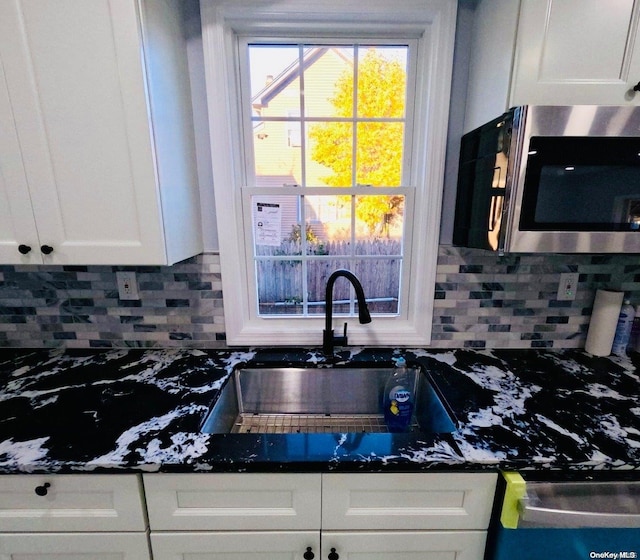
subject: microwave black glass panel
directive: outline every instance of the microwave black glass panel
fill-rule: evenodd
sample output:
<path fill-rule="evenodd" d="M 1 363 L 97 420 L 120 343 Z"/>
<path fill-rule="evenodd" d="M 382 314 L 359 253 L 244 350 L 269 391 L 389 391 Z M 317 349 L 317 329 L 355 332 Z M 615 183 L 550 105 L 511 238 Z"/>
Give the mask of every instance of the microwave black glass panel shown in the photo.
<path fill-rule="evenodd" d="M 521 230 L 548 231 L 619 231 L 640 230 L 640 138 L 590 137 L 531 137 L 525 179 L 520 226 Z"/>

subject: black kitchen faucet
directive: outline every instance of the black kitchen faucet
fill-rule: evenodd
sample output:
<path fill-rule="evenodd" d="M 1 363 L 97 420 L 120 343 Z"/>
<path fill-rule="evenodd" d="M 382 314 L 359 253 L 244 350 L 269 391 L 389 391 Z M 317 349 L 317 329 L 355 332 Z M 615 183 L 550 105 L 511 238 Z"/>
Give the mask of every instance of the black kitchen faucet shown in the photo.
<path fill-rule="evenodd" d="M 338 277 L 344 277 L 348 279 L 355 289 L 358 305 L 359 322 L 362 324 L 371 323 L 371 317 L 366 302 L 363 288 L 357 277 L 349 271 L 344 269 L 338 269 L 329 276 L 327 282 L 325 300 L 325 311 L 326 317 L 325 328 L 323 331 L 323 352 L 328 355 L 333 354 L 334 345 L 347 345 L 347 322 L 344 323 L 344 330 L 342 336 L 335 336 L 332 327 L 333 285 Z"/>

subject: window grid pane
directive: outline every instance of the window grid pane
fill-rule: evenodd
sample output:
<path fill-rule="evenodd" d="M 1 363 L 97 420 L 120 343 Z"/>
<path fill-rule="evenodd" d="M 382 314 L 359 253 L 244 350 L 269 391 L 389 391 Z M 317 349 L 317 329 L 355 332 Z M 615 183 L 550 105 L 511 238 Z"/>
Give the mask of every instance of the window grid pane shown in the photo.
<path fill-rule="evenodd" d="M 295 45 L 274 45 L 254 43 L 248 45 L 251 82 L 251 114 L 255 186 L 295 185 L 310 186 L 398 186 L 402 184 L 403 156 L 405 128 L 406 83 L 408 46 L 356 45 L 352 46 L 299 44 Z"/>
<path fill-rule="evenodd" d="M 334 231 L 327 237 L 326 228 L 332 221 L 323 221 L 323 216 L 336 217 L 341 211 L 347 224 L 355 222 L 348 217 L 350 213 L 357 215 L 363 206 L 370 216 L 380 199 L 397 200 L 398 215 L 396 219 L 401 222 L 404 197 L 396 195 L 309 196 L 299 195 L 253 195 L 251 199 L 254 225 L 254 255 L 259 315 L 263 316 L 276 315 L 324 315 L 324 291 L 327 279 L 334 270 L 345 268 L 356 274 L 365 288 L 365 292 L 373 313 L 399 313 L 400 273 L 402 258 L 402 226 L 392 225 L 388 214 L 381 214 L 384 223 L 375 225 L 378 232 L 386 231 L 386 235 L 369 235 L 364 231 L 371 226 L 360 224 L 360 234 L 349 231 L 341 236 Z M 334 297 L 336 314 L 357 314 L 357 306 L 351 290 L 346 284 L 340 290 L 348 292 Z M 306 224 L 304 235 L 301 226 L 302 222 Z M 380 224 L 387 229 L 379 230 Z"/>

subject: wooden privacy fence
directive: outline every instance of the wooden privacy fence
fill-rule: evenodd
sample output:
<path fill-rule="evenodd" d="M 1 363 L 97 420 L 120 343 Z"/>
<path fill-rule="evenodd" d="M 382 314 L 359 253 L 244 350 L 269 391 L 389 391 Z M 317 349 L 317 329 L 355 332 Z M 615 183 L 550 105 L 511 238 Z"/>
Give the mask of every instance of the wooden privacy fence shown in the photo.
<path fill-rule="evenodd" d="M 324 306 L 326 283 L 331 273 L 338 269 L 348 269 L 357 276 L 363 287 L 367 300 L 378 300 L 379 304 L 373 303 L 372 311 L 382 312 L 382 308 L 395 310 L 399 293 L 399 285 L 401 258 L 401 242 L 392 240 L 358 241 L 354 247 L 348 241 L 336 241 L 321 243 L 309 243 L 307 253 L 318 257 L 307 259 L 306 287 L 304 284 L 300 242 L 285 241 L 278 247 L 259 246 L 259 256 L 264 257 L 274 256 L 278 259 L 265 258 L 257 261 L 257 275 L 258 291 L 261 313 L 289 313 L 296 312 L 292 308 L 303 302 L 303 290 L 307 290 L 307 301 L 312 305 L 311 312 L 324 313 Z M 338 278 L 334 288 L 334 301 L 348 300 L 350 296 L 350 284 L 345 278 Z M 276 310 L 275 308 L 284 306 L 289 309 Z M 289 255 L 292 259 L 282 259 Z M 386 305 L 379 305 L 385 301 Z"/>

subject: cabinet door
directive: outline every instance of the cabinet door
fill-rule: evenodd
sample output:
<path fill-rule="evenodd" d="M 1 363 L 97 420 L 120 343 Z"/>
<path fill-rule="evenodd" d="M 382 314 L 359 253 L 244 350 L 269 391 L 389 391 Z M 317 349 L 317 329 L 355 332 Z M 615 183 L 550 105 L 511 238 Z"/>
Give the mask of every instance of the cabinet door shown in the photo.
<path fill-rule="evenodd" d="M 0 560 L 67 560 L 71 559 L 76 560 L 150 560 L 150 556 L 147 533 L 71 533 L 67 534 L 57 533 L 12 534 L 0 533 Z"/>
<path fill-rule="evenodd" d="M 154 560 L 185 560 L 195 558 L 199 560 L 228 560 L 235 557 L 244 560 L 302 560 L 306 552 L 313 554 L 316 560 L 320 560 L 319 532 L 279 532 L 231 532 L 209 533 L 198 532 L 190 533 L 151 533 L 151 546 Z"/>
<path fill-rule="evenodd" d="M 546 104 L 567 105 L 580 104 L 621 105 L 640 102 L 640 94 L 634 94 L 632 87 L 640 81 L 640 44 L 636 39 L 640 6 L 635 0 L 618 0 L 614 3 L 598 0 L 523 0 L 521 9 L 515 56 L 514 79 L 510 105 L 531 104 Z"/>
<path fill-rule="evenodd" d="M 23 263 L 42 263 L 37 234 L 21 153 L 15 128 L 9 95 L 7 90 L 2 62 L 0 58 L 0 248 L 0 263 L 10 264 Z M 30 250 L 24 254 L 20 252 L 20 247 L 23 251 Z"/>
<path fill-rule="evenodd" d="M 483 558 L 486 540 L 486 532 L 478 531 L 438 531 L 426 532 L 415 531 L 411 532 L 385 532 L 340 533 L 322 532 L 322 558 L 326 559 L 334 548 L 340 560 L 441 560 L 445 559 L 466 560 L 477 560 Z"/>
<path fill-rule="evenodd" d="M 145 531 L 146 525 L 140 480 L 137 475 L 88 475 L 15 475 L 0 477 L 0 531 L 9 532 L 111 531 Z"/>
<path fill-rule="evenodd" d="M 143 477 L 151 530 L 317 530 L 320 526 L 320 474 L 260 474 L 246 473 L 238 474 L 145 474 Z"/>
<path fill-rule="evenodd" d="M 37 0 L 3 0 L 0 4 L 0 53 L 40 242 L 53 248 L 53 252 L 43 258 L 46 263 L 100 264 L 146 264 L 166 261 L 147 100 L 137 2 L 130 0 L 59 0 L 48 2 Z M 10 191 L 23 190 L 18 179 L 4 177 Z"/>
<path fill-rule="evenodd" d="M 494 497 L 497 476 L 492 473 L 473 474 L 469 473 L 405 473 L 341 474 L 323 474 L 322 530 L 368 530 L 487 529 Z"/>

